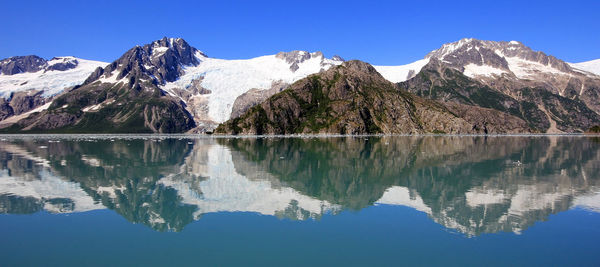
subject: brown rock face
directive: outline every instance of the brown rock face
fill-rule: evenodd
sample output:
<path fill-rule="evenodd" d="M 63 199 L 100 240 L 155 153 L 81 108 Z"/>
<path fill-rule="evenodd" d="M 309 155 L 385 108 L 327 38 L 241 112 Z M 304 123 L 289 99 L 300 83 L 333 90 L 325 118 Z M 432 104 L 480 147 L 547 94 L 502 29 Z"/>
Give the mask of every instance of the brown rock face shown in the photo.
<path fill-rule="evenodd" d="M 248 110 L 254 106 L 259 104 L 268 98 L 282 91 L 287 88 L 289 84 L 282 82 L 274 82 L 270 89 L 264 90 L 256 89 L 252 89 L 245 93 L 241 95 L 235 100 L 232 108 L 232 112 L 230 118 L 236 118 L 240 116 Z"/>
<path fill-rule="evenodd" d="M 240 116 L 224 123 L 217 128 L 216 133 L 241 134 L 289 134 L 312 133 L 345 134 L 399 134 L 422 133 L 483 133 L 487 130 L 496 133 L 528 130 L 524 123 L 516 117 L 505 117 L 514 122 L 506 126 L 482 127 L 486 125 L 498 122 L 493 120 L 475 121 L 470 122 L 456 115 L 445 106 L 437 102 L 417 97 L 399 88 L 386 80 L 369 64 L 358 61 L 348 61 L 341 65 L 324 72 L 310 76 L 295 83 L 285 90 L 269 98 Z M 487 111 L 491 116 L 495 111 Z"/>
<path fill-rule="evenodd" d="M 14 114 L 17 115 L 27 112 L 33 109 L 46 103 L 47 99 L 42 96 L 42 91 L 33 92 L 31 91 L 26 91 L 24 92 L 17 92 L 13 93 L 12 98 L 11 96 L 10 104 L 14 111 Z"/>

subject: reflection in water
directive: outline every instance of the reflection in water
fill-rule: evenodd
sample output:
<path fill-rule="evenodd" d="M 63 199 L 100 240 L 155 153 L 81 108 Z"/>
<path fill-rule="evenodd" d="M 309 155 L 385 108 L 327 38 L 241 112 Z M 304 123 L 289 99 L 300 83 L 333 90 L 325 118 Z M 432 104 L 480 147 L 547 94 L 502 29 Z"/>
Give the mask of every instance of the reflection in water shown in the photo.
<path fill-rule="evenodd" d="M 470 235 L 506 231 L 518 233 L 537 222 L 545 220 L 551 215 L 576 206 L 600 212 L 600 178 L 599 142 L 588 137 L 446 137 L 426 136 L 421 137 L 317 138 L 225 138 L 177 139 L 173 138 L 127 139 L 14 139 L 0 141 L 0 212 L 15 214 L 34 213 L 43 210 L 55 213 L 76 212 L 107 208 L 114 210 L 131 222 L 145 224 L 159 231 L 179 231 L 203 214 L 215 212 L 252 212 L 296 220 L 317 219 L 326 214 L 335 214 L 345 209 L 358 210 L 375 205 L 404 205 L 426 213 L 437 223 Z"/>

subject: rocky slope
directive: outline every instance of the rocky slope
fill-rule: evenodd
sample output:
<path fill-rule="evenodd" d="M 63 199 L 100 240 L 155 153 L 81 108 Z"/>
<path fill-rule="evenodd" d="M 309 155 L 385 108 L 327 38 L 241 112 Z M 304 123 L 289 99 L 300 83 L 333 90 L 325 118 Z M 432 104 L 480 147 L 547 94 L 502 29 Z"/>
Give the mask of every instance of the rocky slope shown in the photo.
<path fill-rule="evenodd" d="M 513 116 L 505 116 L 505 120 L 498 124 L 490 125 L 498 121 L 482 119 L 477 121 L 459 117 L 447 107 L 434 101 L 424 99 L 401 90 L 394 84 L 386 80 L 369 64 L 358 61 L 349 61 L 318 74 L 312 75 L 293 84 L 287 89 L 269 98 L 237 118 L 232 119 L 222 124 L 216 129 L 216 133 L 239 134 L 289 134 L 312 133 L 347 134 L 374 134 L 427 133 L 487 133 L 528 132 L 529 128 L 524 121 Z M 500 112 L 488 110 L 477 112 L 485 116 L 497 117 Z M 467 109 L 481 110 L 477 108 L 456 105 L 451 108 L 463 112 Z"/>
<path fill-rule="evenodd" d="M 575 68 L 579 65 L 569 64 L 554 57 L 532 49 L 517 41 L 505 42 L 484 41 L 473 39 L 463 39 L 457 42 L 446 44 L 428 54 L 425 59 L 411 64 L 420 68 L 418 75 L 408 76 L 404 81 L 397 78 L 405 69 L 391 70 L 383 69 L 382 73 L 388 80 L 401 83 L 402 88 L 420 96 L 444 102 L 458 103 L 495 109 L 518 117 L 526 121 L 535 131 L 552 133 L 569 132 L 582 132 L 600 123 L 600 76 Z"/>

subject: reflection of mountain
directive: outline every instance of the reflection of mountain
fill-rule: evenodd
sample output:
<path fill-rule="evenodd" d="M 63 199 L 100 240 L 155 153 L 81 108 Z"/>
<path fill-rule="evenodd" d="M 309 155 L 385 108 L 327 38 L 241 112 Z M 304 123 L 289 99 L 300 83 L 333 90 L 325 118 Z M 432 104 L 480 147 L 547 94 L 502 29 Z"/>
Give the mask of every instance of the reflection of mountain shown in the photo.
<path fill-rule="evenodd" d="M 248 178 L 235 172 L 229 150 L 209 139 L 197 140 L 195 145 L 187 140 L 166 139 L 146 140 L 64 140 L 52 143 L 47 140 L 3 142 L 0 148 L 5 175 L 0 178 L 0 205 L 2 212 L 13 213 L 34 212 L 44 209 L 57 212 L 42 202 L 57 201 L 53 196 L 61 193 L 65 195 L 62 199 L 73 206 L 70 211 L 92 210 L 79 207 L 78 198 L 83 198 L 95 208 L 105 207 L 114 210 L 132 222 L 146 224 L 157 230 L 181 230 L 186 224 L 198 219 L 203 213 L 246 211 L 294 219 L 316 218 L 327 212 L 335 212 L 338 207 L 316 199 L 304 196 L 292 189 L 280 186 L 276 179 L 266 180 L 256 177 Z M 63 186 L 46 186 L 45 190 L 37 190 L 37 184 L 47 184 L 41 174 L 45 172 L 52 182 Z M 15 161 L 22 162 L 20 166 L 15 166 Z M 33 190 L 36 194 L 29 194 Z"/>
<path fill-rule="evenodd" d="M 599 198 L 588 197 L 600 187 L 599 151 L 600 145 L 589 138 L 581 137 L 430 137 L 393 137 L 360 139 L 354 138 L 346 140 L 339 138 L 326 140 L 320 139 L 223 139 L 219 141 L 233 149 L 234 158 L 238 158 L 235 165 L 247 165 L 246 161 L 252 161 L 287 185 L 311 196 L 341 205 L 345 208 L 360 209 L 376 203 L 410 206 L 427 213 L 437 222 L 445 226 L 472 235 L 488 232 L 508 231 L 519 232 L 537 221 L 546 220 L 548 215 L 566 210 L 582 201 L 573 199 L 586 199 L 588 208 Z"/>
<path fill-rule="evenodd" d="M 593 210 L 599 210 L 600 198 L 595 193 L 600 187 L 599 143 L 585 137 L 425 137 L 314 138 L 258 138 L 177 140 L 173 138 L 131 139 L 64 139 L 59 142 L 41 139 L 2 141 L 0 145 L 0 213 L 29 213 L 45 210 L 53 212 L 77 212 L 102 208 L 111 208 L 131 222 L 146 224 L 157 230 L 178 230 L 207 213 L 244 211 L 293 219 L 318 218 L 325 213 L 336 213 L 342 209 L 359 210 L 368 206 L 381 204 L 409 206 L 428 214 L 438 223 L 471 235 L 489 232 L 508 231 L 518 232 L 553 214 L 578 205 Z"/>

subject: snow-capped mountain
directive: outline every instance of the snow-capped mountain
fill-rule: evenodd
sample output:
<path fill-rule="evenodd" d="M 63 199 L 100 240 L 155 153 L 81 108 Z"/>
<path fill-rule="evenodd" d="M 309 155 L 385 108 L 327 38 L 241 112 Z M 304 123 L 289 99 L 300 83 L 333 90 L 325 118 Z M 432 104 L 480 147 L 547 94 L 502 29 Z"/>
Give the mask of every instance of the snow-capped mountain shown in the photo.
<path fill-rule="evenodd" d="M 586 131 L 591 127 L 600 123 L 600 76 L 581 69 L 576 65 L 567 63 L 550 55 L 532 49 L 517 41 L 487 41 L 467 38 L 455 42 L 442 45 L 442 47 L 427 54 L 424 59 L 407 65 L 395 67 L 377 67 L 381 74 L 389 81 L 398 82 L 403 89 L 420 96 L 447 103 L 456 103 L 495 109 L 520 118 L 527 122 L 534 131 L 553 133 Z M 423 75 L 415 76 L 418 71 Z"/>
<path fill-rule="evenodd" d="M 573 64 L 569 64 L 552 56 L 534 50 L 517 41 L 490 41 L 465 38 L 456 42 L 445 44 L 440 48 L 429 53 L 423 59 L 410 64 L 399 66 L 375 66 L 385 78 L 393 82 L 399 82 L 407 80 L 415 76 L 404 74 L 417 73 L 432 59 L 436 59 L 449 66 L 460 70 L 467 76 L 472 78 L 499 77 L 505 75 L 525 80 L 544 79 L 550 75 L 579 76 L 586 74 L 576 70 L 578 69 L 593 72 L 586 69 L 598 65 L 600 61 L 595 61 Z M 550 85 L 561 87 L 558 81 L 549 80 Z"/>
<path fill-rule="evenodd" d="M 105 69 L 92 74 L 86 83 L 91 83 L 98 81 L 105 83 L 136 83 L 136 78 L 142 86 L 144 81 L 150 81 L 172 96 L 181 99 L 185 104 L 187 111 L 192 114 L 196 123 L 208 126 L 208 129 L 230 118 L 235 100 L 241 95 L 252 89 L 265 90 L 272 88 L 273 84 L 278 83 L 290 84 L 311 74 L 327 69 L 333 65 L 341 64 L 342 58 L 326 59 L 321 52 L 310 53 L 305 51 L 282 52 L 275 55 L 270 55 L 244 60 L 228 60 L 211 58 L 197 49 L 191 46 L 181 38 L 164 38 L 143 46 L 137 46 L 131 49 Z"/>
<path fill-rule="evenodd" d="M 64 90 L 82 84 L 86 79 L 96 68 L 106 66 L 108 63 L 97 61 L 88 60 L 72 57 L 56 57 L 48 61 L 42 58 L 35 56 L 27 56 L 25 57 L 13 57 L 0 61 L 0 97 L 9 98 L 11 93 L 33 90 L 38 91 L 43 91 L 44 96 L 52 96 L 60 93 Z"/>
<path fill-rule="evenodd" d="M 65 91 L 83 83 L 88 76 L 97 68 L 108 64 L 103 62 L 88 60 L 72 57 L 56 57 L 48 60 L 35 56 L 19 56 L 5 59 L 0 61 L 0 124 L 6 125 L 17 121 L 26 117 L 34 111 L 38 112 L 47 108 L 51 99 Z"/>
<path fill-rule="evenodd" d="M 122 82 L 133 87 L 137 85 L 144 86 L 143 81 L 149 81 L 154 84 L 164 85 L 167 82 L 172 82 L 178 79 L 185 72 L 183 68 L 198 65 L 202 59 L 206 57 L 202 52 L 192 47 L 181 38 L 165 38 L 167 37 L 142 46 L 136 46 L 129 50 L 118 59 L 107 66 L 103 69 L 99 69 L 92 74 L 85 82 L 87 84 L 99 81 L 103 83 L 115 83 Z"/>
<path fill-rule="evenodd" d="M 598 75 L 600 75 L 600 59 L 595 59 L 597 60 L 585 61 L 587 62 L 573 63 L 569 63 L 570 66 L 576 69 L 582 70 L 585 71 Z"/>

